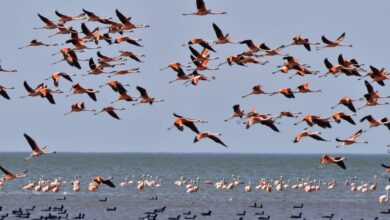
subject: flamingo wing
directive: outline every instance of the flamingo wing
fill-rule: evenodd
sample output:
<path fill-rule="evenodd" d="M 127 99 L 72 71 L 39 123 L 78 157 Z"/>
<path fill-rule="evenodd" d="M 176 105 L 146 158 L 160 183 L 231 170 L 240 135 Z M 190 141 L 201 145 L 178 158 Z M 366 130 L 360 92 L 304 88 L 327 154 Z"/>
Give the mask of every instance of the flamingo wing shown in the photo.
<path fill-rule="evenodd" d="M 118 9 L 116 9 L 115 12 L 118 18 L 123 24 L 127 24 L 129 22 L 127 17 L 125 17 L 121 12 L 120 13 Z"/>
<path fill-rule="evenodd" d="M 346 168 L 346 166 L 344 162 L 344 159 L 340 157 L 336 157 L 334 158 L 335 160 L 335 164 L 336 164 L 340 167 L 345 170 Z"/>
<path fill-rule="evenodd" d="M 382 163 L 381 166 L 388 169 L 390 168 L 390 165 L 386 165 Z"/>
<path fill-rule="evenodd" d="M 324 61 L 325 66 L 329 69 L 330 69 L 334 66 L 329 62 L 328 58 L 325 58 Z"/>
<path fill-rule="evenodd" d="M 372 85 L 366 80 L 364 82 L 366 87 L 369 94 L 374 93 L 374 90 Z"/>
<path fill-rule="evenodd" d="M 361 128 L 360 130 L 355 133 L 355 134 L 350 137 L 350 139 L 354 139 L 353 140 L 357 138 L 362 135 L 363 131 Z"/>
<path fill-rule="evenodd" d="M 37 14 L 42 21 L 47 24 L 52 24 L 54 23 L 47 18 L 43 16 L 38 13 L 39 14 Z"/>
<path fill-rule="evenodd" d="M 73 82 L 71 77 L 67 74 L 61 74 L 62 77 L 67 80 L 71 82 Z"/>
<path fill-rule="evenodd" d="M 121 83 L 117 83 L 116 87 L 116 91 L 117 90 L 119 94 L 126 94 L 127 92 L 127 91 Z"/>
<path fill-rule="evenodd" d="M 194 47 L 189 46 L 189 48 L 192 54 L 196 57 L 202 57 L 202 56 L 198 51 L 193 48 Z"/>
<path fill-rule="evenodd" d="M 96 94 L 94 92 L 90 92 L 88 91 L 86 92 L 89 97 L 94 101 L 97 101 Z"/>
<path fill-rule="evenodd" d="M 0 95 L 4 97 L 5 99 L 9 100 L 10 98 L 6 91 L 4 89 L 0 89 Z"/>
<path fill-rule="evenodd" d="M 360 122 L 364 122 L 362 121 L 366 120 L 370 122 L 374 121 L 374 118 L 370 115 L 366 115 L 368 116 L 364 116 L 364 117 L 360 119 Z"/>
<path fill-rule="evenodd" d="M 333 42 L 329 40 L 324 36 L 321 37 L 321 38 L 324 43 L 327 44 L 332 44 Z"/>
<path fill-rule="evenodd" d="M 139 86 L 136 87 L 136 88 L 140 93 L 142 97 L 147 97 L 148 96 L 147 91 L 143 88 Z"/>
<path fill-rule="evenodd" d="M 30 136 L 25 133 L 23 134 L 29 144 L 33 151 L 38 151 L 40 150 L 37 144 Z"/>
<path fill-rule="evenodd" d="M 185 120 L 184 122 L 183 120 L 183 124 L 189 128 L 193 131 L 198 134 L 199 132 L 199 131 L 195 125 L 196 124 L 192 121 Z"/>
<path fill-rule="evenodd" d="M 205 2 L 202 0 L 198 0 L 196 1 L 197 7 L 197 9 L 200 10 L 206 10 Z"/>
<path fill-rule="evenodd" d="M 217 137 L 213 135 L 209 136 L 209 138 L 217 143 L 218 143 L 224 146 L 225 147 L 227 147 L 227 145 L 226 145 Z"/>
<path fill-rule="evenodd" d="M 221 38 L 225 37 L 224 36 L 222 31 L 215 23 L 211 24 L 213 25 L 213 28 L 215 32 L 218 39 Z"/>
<path fill-rule="evenodd" d="M 356 124 L 354 121 L 351 116 L 345 115 L 344 115 L 340 116 L 340 117 L 345 120 L 354 125 Z"/>
<path fill-rule="evenodd" d="M 113 111 L 107 111 L 108 114 L 114 118 L 120 120 L 119 116 Z"/>
<path fill-rule="evenodd" d="M 339 43 L 344 40 L 345 36 L 345 32 L 343 33 L 336 39 L 336 43 Z"/>
<path fill-rule="evenodd" d="M 0 169 L 4 174 L 9 175 L 13 175 L 13 174 L 1 166 L 0 165 Z"/>
<path fill-rule="evenodd" d="M 33 89 L 28 85 L 27 80 L 26 82 L 25 80 L 23 84 L 25 88 L 29 93 L 33 91 Z"/>
<path fill-rule="evenodd" d="M 50 92 L 46 92 L 45 96 L 48 101 L 52 104 L 55 104 L 55 101 L 53 96 Z"/>
<path fill-rule="evenodd" d="M 277 128 L 273 122 L 274 121 L 268 120 L 264 120 L 266 121 L 263 121 L 260 123 L 270 128 L 276 132 L 280 132 L 278 128 Z"/>
<path fill-rule="evenodd" d="M 310 136 L 310 137 L 316 140 L 323 141 L 328 141 L 322 138 L 322 137 L 317 134 L 312 134 L 308 136 Z"/>
<path fill-rule="evenodd" d="M 102 179 L 102 181 L 101 179 L 102 183 L 112 188 L 115 188 L 115 186 L 113 182 L 109 179 Z"/>

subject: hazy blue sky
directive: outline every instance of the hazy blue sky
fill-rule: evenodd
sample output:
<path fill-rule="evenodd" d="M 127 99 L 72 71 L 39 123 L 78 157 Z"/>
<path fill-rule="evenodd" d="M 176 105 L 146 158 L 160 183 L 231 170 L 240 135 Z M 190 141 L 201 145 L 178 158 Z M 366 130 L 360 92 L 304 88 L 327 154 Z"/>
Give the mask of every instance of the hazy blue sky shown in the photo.
<path fill-rule="evenodd" d="M 303 62 L 324 73 L 323 58 L 328 57 L 332 63 L 337 63 L 337 56 L 341 53 L 347 58 L 355 58 L 367 66 L 388 67 L 389 35 L 387 28 L 389 2 L 383 1 L 370 2 L 366 1 L 328 1 L 324 2 L 296 1 L 257 1 L 207 0 L 207 7 L 216 11 L 228 11 L 226 16 L 181 16 L 182 13 L 195 11 L 196 7 L 195 0 L 168 0 L 164 1 L 146 0 L 128 1 L 118 0 L 62 1 L 38 0 L 32 1 L 4 0 L 0 9 L 1 41 L 0 57 L 3 68 L 16 68 L 18 73 L 1 73 L 0 85 L 15 86 L 17 90 L 10 90 L 11 102 L 0 97 L 1 113 L 0 151 L 28 151 L 29 147 L 22 134 L 26 132 L 36 139 L 38 143 L 59 151 L 168 152 L 281 153 L 384 153 L 390 141 L 390 132 L 384 127 L 374 128 L 359 139 L 368 141 L 369 145 L 355 145 L 336 150 L 335 137 L 345 138 L 362 128 L 367 128 L 367 123 L 358 123 L 355 127 L 346 123 L 334 124 L 332 129 L 311 128 L 315 131 L 322 131 L 323 137 L 333 141 L 328 143 L 305 139 L 297 144 L 292 144 L 293 139 L 306 125 L 293 126 L 297 119 L 281 119 L 280 133 L 276 133 L 264 126 L 256 125 L 247 130 L 233 121 L 226 123 L 222 121 L 231 115 L 233 104 L 240 104 L 245 111 L 256 107 L 258 112 L 275 114 L 282 110 L 300 111 L 328 117 L 336 111 L 350 112 L 343 106 L 330 109 L 342 96 L 348 95 L 354 98 L 362 97 L 366 90 L 363 82 L 354 77 L 322 78 L 311 76 L 288 79 L 289 75 L 271 74 L 282 61 L 281 57 L 270 57 L 268 65 L 250 65 L 246 68 L 237 66 L 224 66 L 218 71 L 204 73 L 215 76 L 217 80 L 195 86 L 185 87 L 180 82 L 168 84 L 177 75 L 171 70 L 158 70 L 173 61 L 189 62 L 189 49 L 181 45 L 193 37 L 216 39 L 211 23 L 215 22 L 225 33 L 230 33 L 233 42 L 251 38 L 256 42 L 264 42 L 272 48 L 289 43 L 296 34 L 301 34 L 313 41 L 319 41 L 323 33 L 330 39 L 336 39 L 342 32 L 346 32 L 345 42 L 353 44 L 354 48 L 335 48 L 309 52 L 302 47 L 289 47 L 283 51 L 297 57 Z M 77 101 L 85 101 L 86 107 L 100 109 L 116 98 L 116 94 L 107 87 L 97 94 L 98 102 L 93 102 L 85 94 L 66 98 L 65 94 L 55 95 L 57 105 L 52 105 L 40 98 L 18 99 L 27 93 L 22 84 L 25 79 L 34 87 L 54 72 L 61 71 L 82 75 L 89 69 L 87 63 L 82 62 L 82 71 L 63 64 L 51 65 L 62 56 L 50 57 L 51 53 L 58 51 L 59 47 L 38 47 L 21 50 L 16 49 L 35 39 L 51 43 L 63 43 L 69 36 L 59 36 L 48 38 L 56 30 L 32 30 L 43 24 L 36 15 L 39 13 L 53 20 L 58 19 L 54 13 L 56 9 L 65 14 L 74 15 L 80 14 L 82 7 L 103 16 L 112 16 L 116 21 L 115 8 L 131 18 L 134 23 L 151 25 L 150 29 L 139 29 L 129 35 L 143 40 L 145 47 L 141 48 L 126 44 L 107 46 L 106 42 L 101 42 L 103 55 L 117 56 L 120 49 L 146 54 L 143 64 L 128 61 L 126 67 L 141 67 L 142 73 L 133 75 L 119 76 L 113 79 L 132 84 L 128 90 L 131 95 L 139 95 L 135 88 L 138 84 L 147 89 L 151 96 L 166 99 L 164 103 L 134 106 L 130 103 L 118 102 L 116 107 L 127 107 L 126 111 L 118 113 L 123 120 L 118 121 L 105 114 L 95 116 L 87 112 L 62 115 L 70 110 L 70 105 Z M 222 132 L 222 139 L 230 148 L 224 148 L 208 139 L 193 144 L 194 133 L 186 128 L 183 133 L 176 130 L 167 131 L 174 119 L 172 112 L 208 121 L 210 123 L 197 126 L 203 131 Z M 261 83 L 266 91 L 273 91 L 285 87 L 293 88 L 308 81 L 312 88 L 323 90 L 321 94 L 297 94 L 295 99 L 288 99 L 280 95 L 272 96 L 252 96 L 245 99 L 240 98 L 256 84 Z M 224 59 L 229 55 L 238 53 L 248 49 L 243 45 L 218 45 L 214 55 Z M 106 76 L 78 77 L 73 80 L 86 87 L 95 88 L 109 80 Z M 378 117 L 389 116 L 389 106 L 369 107 L 359 111 L 355 121 L 368 114 Z M 95 50 L 78 55 L 84 59 L 96 57 Z M 71 84 L 61 79 L 60 88 L 68 93 Z M 388 87 L 373 85 L 384 95 L 390 95 Z M 102 24 L 87 22 L 87 26 L 91 29 Z M 209 61 L 209 67 L 215 67 L 220 61 Z M 80 29 L 80 22 L 72 22 L 68 24 Z M 52 80 L 47 84 L 53 88 Z"/>

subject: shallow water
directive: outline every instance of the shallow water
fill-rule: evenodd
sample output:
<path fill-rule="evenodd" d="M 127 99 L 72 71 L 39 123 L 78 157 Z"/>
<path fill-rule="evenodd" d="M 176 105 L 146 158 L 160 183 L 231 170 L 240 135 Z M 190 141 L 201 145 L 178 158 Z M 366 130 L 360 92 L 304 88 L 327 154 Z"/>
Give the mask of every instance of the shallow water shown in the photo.
<path fill-rule="evenodd" d="M 237 213 L 246 210 L 245 219 L 257 219 L 254 213 L 264 211 L 265 216 L 271 215 L 271 219 L 289 219 L 291 215 L 297 215 L 300 211 L 305 219 L 321 219 L 321 216 L 335 214 L 334 219 L 373 219 L 377 216 L 381 219 L 390 219 L 390 215 L 380 214 L 380 211 L 390 209 L 379 204 L 378 197 L 384 193 L 384 186 L 389 184 L 388 179 L 382 177 L 378 179 L 378 187 L 376 191 L 364 193 L 358 192 L 352 192 L 342 184 L 347 179 L 351 180 L 356 175 L 358 183 L 372 181 L 374 175 L 383 173 L 384 169 L 380 167 L 380 163 L 389 163 L 389 156 L 369 155 L 347 155 L 346 171 L 330 164 L 325 168 L 320 165 L 320 155 L 257 155 L 235 154 L 136 154 L 132 153 L 114 154 L 99 154 L 65 153 L 54 155 L 48 155 L 28 161 L 23 160 L 25 153 L 0 153 L 1 165 L 13 172 L 25 170 L 29 171 L 27 178 L 8 182 L 0 194 L 0 202 L 3 209 L 2 214 L 18 208 L 28 208 L 34 205 L 40 210 L 50 206 L 59 206 L 63 204 L 68 211 L 70 218 L 76 216 L 80 212 L 85 213 L 87 219 L 137 219 L 142 216 L 145 211 L 152 211 L 156 208 L 167 207 L 165 212 L 158 215 L 157 219 L 167 219 L 191 210 L 193 214 L 197 214 L 197 219 L 238 219 Z M 187 194 L 185 187 L 177 187 L 172 183 L 182 175 L 188 179 L 199 177 L 200 182 L 225 178 L 229 182 L 233 175 L 239 176 L 242 181 L 256 183 L 261 178 L 279 179 L 282 175 L 285 181 L 290 180 L 290 185 L 296 182 L 296 178 L 306 178 L 319 179 L 327 181 L 334 179 L 339 183 L 334 190 L 328 190 L 323 185 L 320 191 L 309 193 L 299 190 L 287 189 L 281 192 L 274 191 L 270 193 L 255 190 L 250 193 L 245 193 L 242 186 L 232 190 L 217 190 L 211 185 L 200 184 L 199 193 Z M 76 175 L 81 175 L 81 192 L 77 193 L 72 192 L 69 184 L 63 184 L 60 193 L 38 193 L 21 190 L 22 186 L 34 177 L 42 176 L 49 178 L 59 177 L 71 179 Z M 122 189 L 119 185 L 126 176 L 140 178 L 145 173 L 162 179 L 162 186 L 158 188 L 147 188 L 143 191 L 137 191 L 135 184 Z M 96 192 L 86 192 L 86 186 L 95 174 L 106 177 L 112 176 L 117 187 L 113 189 L 103 186 Z M 248 208 L 248 206 L 255 202 L 263 204 L 263 209 Z M 210 208 L 213 212 L 210 217 L 199 216 L 201 212 L 207 212 Z M 49 214 L 35 210 L 31 217 L 38 217 L 42 214 Z M 106 208 L 117 206 L 117 212 L 107 212 Z M 304 209 L 293 209 L 292 206 L 304 203 Z M 108 197 L 108 202 L 101 202 L 97 200 Z M 63 201 L 58 201 L 65 193 L 67 199 Z M 156 202 L 149 199 L 155 196 L 159 197 Z"/>

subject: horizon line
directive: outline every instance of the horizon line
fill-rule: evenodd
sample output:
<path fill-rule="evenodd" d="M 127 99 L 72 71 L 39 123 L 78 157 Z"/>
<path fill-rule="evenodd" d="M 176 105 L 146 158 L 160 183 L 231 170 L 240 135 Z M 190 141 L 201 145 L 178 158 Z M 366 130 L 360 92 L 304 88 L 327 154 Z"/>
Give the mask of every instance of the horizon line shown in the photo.
<path fill-rule="evenodd" d="M 224 155 L 228 154 L 245 155 L 253 154 L 258 155 L 321 155 L 324 153 L 314 153 L 310 152 L 308 153 L 302 152 L 298 153 L 280 152 L 139 152 L 133 151 L 135 152 L 127 151 L 94 151 L 90 152 L 86 151 L 61 151 L 63 152 L 58 152 L 56 153 L 63 154 L 61 153 L 70 154 L 74 153 L 87 154 L 120 154 L 124 153 L 129 154 L 210 154 L 219 155 L 217 154 Z M 358 152 L 356 153 L 350 152 L 346 153 L 341 153 L 339 154 L 348 155 L 388 155 L 385 153 L 364 153 Z M 29 151 L 1 151 L 0 149 L 0 153 L 32 153 Z M 336 154 L 338 153 L 334 153 L 330 152 L 326 154 Z"/>

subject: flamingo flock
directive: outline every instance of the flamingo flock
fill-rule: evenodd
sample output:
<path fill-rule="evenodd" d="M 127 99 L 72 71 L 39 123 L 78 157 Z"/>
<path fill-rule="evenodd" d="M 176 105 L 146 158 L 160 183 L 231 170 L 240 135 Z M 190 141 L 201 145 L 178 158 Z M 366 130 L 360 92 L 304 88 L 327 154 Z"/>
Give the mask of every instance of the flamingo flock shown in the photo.
<path fill-rule="evenodd" d="M 282 134 L 287 118 L 298 118 L 294 125 L 298 126 L 303 121 L 309 126 L 297 133 L 290 143 L 299 144 L 306 137 L 310 137 L 309 141 L 322 141 L 325 145 L 333 140 L 326 133 L 326 129 L 331 129 L 341 123 L 350 126 L 359 126 L 367 120 L 368 126 L 367 130 L 359 129 L 349 137 L 343 139 L 336 137 L 335 141 L 339 143 L 336 148 L 359 143 L 369 144 L 364 135 L 379 127 L 385 127 L 390 131 L 390 122 L 387 117 L 379 118 L 369 114 L 356 121 L 356 117 L 363 110 L 389 105 L 390 94 L 381 95 L 375 86 L 386 87 L 385 83 L 390 77 L 386 69 L 360 63 L 354 58 L 345 58 L 342 54 L 338 54 L 337 63 L 327 56 L 323 60 L 325 73 L 316 77 L 322 70 L 315 70 L 284 50 L 294 47 L 303 46 L 307 53 L 312 53 L 311 46 L 316 46 L 316 51 L 329 50 L 336 47 L 352 48 L 344 31 L 334 40 L 328 36 L 323 35 L 315 42 L 299 34 L 276 47 L 270 47 L 268 42 L 257 42 L 251 38 L 233 41 L 230 34 L 224 32 L 216 22 L 212 22 L 208 28 L 214 32 L 216 39 L 210 40 L 200 37 L 189 38 L 183 46 L 187 49 L 189 60 L 180 62 L 174 61 L 161 69 L 171 69 L 177 76 L 168 83 L 181 81 L 185 87 L 199 87 L 204 83 L 212 86 L 217 77 L 208 72 L 221 72 L 222 68 L 244 68 L 250 65 L 271 65 L 269 59 L 279 59 L 280 63 L 271 74 L 277 77 L 279 73 L 286 76 L 291 70 L 295 72 L 289 79 L 296 76 L 319 78 L 332 77 L 336 80 L 343 75 L 349 78 L 357 78 L 356 93 L 351 97 L 347 94 L 340 94 L 340 100 L 333 100 L 334 106 L 329 106 L 328 111 L 338 108 L 338 112 L 330 112 L 323 118 L 317 113 L 283 111 L 274 113 L 262 113 L 254 109 L 249 110 L 241 109 L 240 104 L 232 105 L 233 112 L 225 122 L 235 119 L 247 129 L 257 129 L 261 126 L 265 126 L 273 132 Z M 132 65 L 146 63 L 146 55 L 129 50 L 118 50 L 115 56 L 105 55 L 103 50 L 118 44 L 125 45 L 129 48 L 141 49 L 147 46 L 141 38 L 134 37 L 137 30 L 152 28 L 149 24 L 133 24 L 133 19 L 116 8 L 114 17 L 103 16 L 83 8 L 74 15 L 66 15 L 56 9 L 51 17 L 37 13 L 36 19 L 40 19 L 41 25 L 32 29 L 51 32 L 48 38 L 52 39 L 61 35 L 69 37 L 63 42 L 49 43 L 35 39 L 17 48 L 21 50 L 43 47 L 57 50 L 51 56 L 62 56 L 54 65 L 64 61 L 76 71 L 84 71 L 83 75 L 59 71 L 50 74 L 34 87 L 25 80 L 23 86 L 27 93 L 19 98 L 42 97 L 52 105 L 56 104 L 55 97 L 67 93 L 64 97 L 88 98 L 100 104 L 100 93 L 104 92 L 103 87 L 108 86 L 119 96 L 108 104 L 102 104 L 100 110 L 85 107 L 84 101 L 76 101 L 64 115 L 79 112 L 90 112 L 91 117 L 105 112 L 113 119 L 122 120 L 121 111 L 129 111 L 130 107 L 145 104 L 157 108 L 160 103 L 170 103 L 150 88 L 145 88 L 141 85 L 134 86 L 133 95 L 126 88 L 131 84 L 111 79 L 119 76 L 142 73 L 142 68 Z M 237 90 L 237 97 L 229 97 L 236 103 L 250 97 L 260 100 L 262 96 L 281 96 L 292 102 L 298 97 L 313 94 L 326 93 L 328 88 L 317 88 L 317 84 L 306 81 L 302 84 L 282 85 L 276 88 L 256 82 L 247 88 L 246 94 Z M 174 118 L 173 125 L 180 131 L 191 130 L 194 134 L 193 144 L 209 140 L 227 149 L 229 145 L 222 141 L 222 133 L 202 128 L 209 122 L 173 113 Z M 307 192 L 319 190 L 323 184 L 331 189 L 337 185 L 334 180 L 326 183 L 319 180 L 302 179 L 292 185 L 281 178 L 277 180 L 261 179 L 254 188 L 270 192 L 275 188 L 278 192 L 288 188 L 295 189 L 303 189 Z M 58 192 L 61 187 L 61 179 L 50 180 L 41 179 L 27 184 L 24 188 L 47 192 Z M 204 0 L 196 0 L 196 11 L 182 13 L 183 16 L 229 16 L 230 13 L 208 9 Z M 24 159 L 28 160 L 47 154 L 56 154 L 45 147 L 41 147 L 27 133 L 23 134 L 33 152 Z M 113 188 L 115 187 L 111 177 L 95 176 L 88 185 L 88 191 L 96 191 L 103 185 Z M 321 165 L 334 164 L 343 169 L 347 169 L 345 157 L 322 154 Z M 94 89 L 81 84 L 78 77 L 86 77 L 91 79 L 102 76 L 111 78 L 105 85 L 96 85 Z M 214 185 L 218 189 L 233 189 L 243 183 L 235 176 L 230 183 L 225 180 L 205 183 Z M 200 178 L 187 182 L 182 178 L 174 183 L 179 186 L 186 185 L 187 193 L 196 193 L 200 188 Z M 0 166 L 4 174 L 0 184 L 26 176 L 28 172 L 13 173 Z M 353 191 L 376 190 L 376 178 L 375 183 L 364 183 L 359 186 L 356 182 L 348 183 Z M 161 179 L 147 180 L 143 178 L 136 183 L 139 190 L 143 190 L 145 186 L 152 187 L 161 186 Z M 220 47 L 239 47 L 241 52 L 223 56 L 216 56 Z M 7 92 L 18 87 L 0 86 L 0 95 L 9 101 L 12 96 Z M 80 191 L 80 180 L 75 178 L 72 182 L 72 189 L 76 192 Z M 4 68 L 0 64 L 0 72 L 13 73 L 18 71 L 8 67 Z M 388 202 L 388 188 L 386 194 L 378 199 L 382 203 Z M 247 192 L 252 192 L 252 180 L 243 188 Z M 127 186 L 133 183 L 126 179 L 121 186 Z M 53 88 L 44 82 L 53 80 Z M 94 56 L 84 56 L 89 51 L 93 51 Z M 128 106 L 113 106 L 120 103 Z M 220 58 L 223 62 L 215 63 Z M 318 127 L 321 131 L 313 130 Z M 384 163 L 382 166 L 389 169 Z"/>

